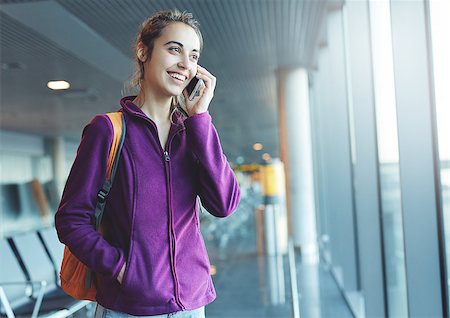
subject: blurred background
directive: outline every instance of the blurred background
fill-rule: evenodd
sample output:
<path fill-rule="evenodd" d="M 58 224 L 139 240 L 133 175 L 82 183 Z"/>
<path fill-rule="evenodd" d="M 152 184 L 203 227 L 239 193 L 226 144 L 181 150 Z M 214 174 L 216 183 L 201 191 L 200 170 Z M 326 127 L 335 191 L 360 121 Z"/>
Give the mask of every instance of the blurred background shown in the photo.
<path fill-rule="evenodd" d="M 127 84 L 133 69 L 133 44 L 140 23 L 158 10 L 175 8 L 192 12 L 199 21 L 205 44 L 200 63 L 218 78 L 210 111 L 225 153 L 239 181 L 243 197 L 237 211 L 226 219 L 216 219 L 203 208 L 200 225 L 208 251 L 218 299 L 206 307 L 206 317 L 449 317 L 450 295 L 450 1 L 444 0 L 307 0 L 64 0 L 54 1 L 0 0 L 0 188 L 0 317 L 92 317 L 95 303 L 74 300 L 61 292 L 58 278 L 63 249 L 54 230 L 54 216 L 84 128 L 94 115 L 119 110 L 119 99 L 128 93 Z M 51 86 L 54 81 L 64 81 L 64 88 Z"/>

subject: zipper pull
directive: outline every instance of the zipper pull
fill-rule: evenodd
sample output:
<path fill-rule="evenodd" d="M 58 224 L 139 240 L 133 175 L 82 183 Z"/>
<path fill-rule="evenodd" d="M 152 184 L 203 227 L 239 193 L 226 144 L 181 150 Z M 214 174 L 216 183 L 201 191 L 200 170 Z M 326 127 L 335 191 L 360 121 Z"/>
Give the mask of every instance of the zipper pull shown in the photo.
<path fill-rule="evenodd" d="M 164 157 L 165 161 L 169 161 L 170 159 L 169 155 L 167 151 L 164 151 Z"/>

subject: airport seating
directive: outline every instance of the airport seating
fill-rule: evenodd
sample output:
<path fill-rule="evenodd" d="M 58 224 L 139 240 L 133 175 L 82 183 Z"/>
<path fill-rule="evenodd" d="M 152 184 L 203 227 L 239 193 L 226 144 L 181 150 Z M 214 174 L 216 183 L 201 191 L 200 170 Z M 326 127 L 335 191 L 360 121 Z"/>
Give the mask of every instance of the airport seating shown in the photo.
<path fill-rule="evenodd" d="M 11 225 L 3 235 L 0 241 L 0 317 L 13 318 L 18 317 L 44 317 L 48 318 L 67 317 L 84 308 L 89 308 L 93 303 L 89 301 L 79 301 L 64 293 L 60 286 L 59 271 L 63 255 L 64 245 L 60 243 L 54 226 L 43 227 L 44 222 L 28 222 L 27 220 L 39 220 L 42 216 L 40 205 L 36 200 L 35 192 L 37 185 L 29 183 L 7 184 L 1 185 L 1 202 L 3 210 L 7 213 L 6 218 Z M 43 193 L 47 196 L 54 191 L 54 185 L 50 182 L 43 185 Z M 55 198 L 49 200 L 51 210 L 55 208 L 56 203 Z"/>
<path fill-rule="evenodd" d="M 37 180 L 24 183 L 16 183 L 2 184 L 0 187 L 1 204 L 2 212 L 2 226 L 0 232 L 1 236 L 8 236 L 15 235 L 15 233 L 27 232 L 39 227 L 52 224 L 52 217 L 49 210 L 44 212 L 40 206 L 36 196 L 36 187 L 39 186 Z"/>
<path fill-rule="evenodd" d="M 1 240 L 2 242 L 1 248 L 2 262 L 2 270 L 0 276 L 0 294 L 1 298 L 0 317 L 46 317 L 51 318 L 62 317 L 66 317 L 83 308 L 90 302 L 76 300 L 64 293 L 58 284 L 57 276 L 58 270 L 50 258 L 38 234 L 44 237 L 40 232 L 30 232 Z M 47 230 L 47 238 L 50 230 Z M 49 247 L 46 247 L 51 254 Z"/>
<path fill-rule="evenodd" d="M 2 198 L 1 202 L 2 206 L 2 210 L 4 214 L 9 216 L 9 218 L 14 219 L 18 218 L 20 214 L 21 208 L 19 192 L 19 184 L 13 183 L 7 184 L 1 184 L 1 194 Z"/>
<path fill-rule="evenodd" d="M 59 270 L 61 266 L 64 252 L 64 245 L 60 242 L 56 231 L 54 227 L 43 228 L 37 231 L 36 235 L 37 234 L 41 242 L 46 250 L 48 256 L 52 263 L 58 285 L 60 285 L 59 276 Z"/>
<path fill-rule="evenodd" d="M 2 239 L 0 242 L 1 268 L 0 273 L 0 316 L 3 317 L 8 316 L 12 313 L 11 308 L 19 308 L 27 302 L 31 289 L 31 284 L 21 269 L 20 265 L 8 243 L 7 239 Z"/>
<path fill-rule="evenodd" d="M 27 182 L 19 184 L 19 188 L 21 208 L 21 215 L 24 217 L 32 217 L 39 216 L 41 215 L 39 209 L 38 202 L 37 202 L 33 193 L 32 185 L 32 181 Z"/>

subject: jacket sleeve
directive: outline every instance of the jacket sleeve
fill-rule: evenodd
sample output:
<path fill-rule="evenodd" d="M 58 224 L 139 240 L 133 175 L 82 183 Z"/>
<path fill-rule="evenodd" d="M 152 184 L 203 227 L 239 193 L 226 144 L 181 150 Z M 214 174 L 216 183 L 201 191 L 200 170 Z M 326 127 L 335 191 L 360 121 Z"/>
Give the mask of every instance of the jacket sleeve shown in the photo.
<path fill-rule="evenodd" d="M 216 129 L 213 125 L 209 112 L 202 113 L 193 115 L 184 121 L 185 124 L 188 143 L 199 163 L 199 182 L 200 186 L 199 195 L 203 206 L 213 215 L 219 217 L 225 217 L 231 214 L 238 206 L 240 199 L 240 190 L 237 180 L 224 155 Z"/>
<path fill-rule="evenodd" d="M 97 193 L 101 189 L 106 175 L 107 161 L 113 137 L 113 130 L 112 125 L 106 115 L 97 115 L 84 127 L 80 144 L 66 183 L 58 209 L 55 215 L 55 225 L 59 239 L 83 263 L 94 271 L 112 279 L 116 278 L 125 260 L 123 250 L 108 243 L 95 228 L 95 211 L 97 200 Z"/>

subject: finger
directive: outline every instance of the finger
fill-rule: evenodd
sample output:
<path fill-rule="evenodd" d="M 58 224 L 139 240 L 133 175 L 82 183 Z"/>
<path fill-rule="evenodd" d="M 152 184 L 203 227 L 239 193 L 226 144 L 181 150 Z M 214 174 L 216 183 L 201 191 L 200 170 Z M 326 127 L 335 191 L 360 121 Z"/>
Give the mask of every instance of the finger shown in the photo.
<path fill-rule="evenodd" d="M 203 74 L 199 74 L 198 79 L 199 77 L 202 81 L 203 79 L 204 84 L 203 86 L 209 90 L 214 89 L 214 85 L 211 79 L 207 76 Z"/>
<path fill-rule="evenodd" d="M 215 88 L 216 82 L 216 77 L 213 75 L 207 70 L 201 66 L 200 65 L 196 65 L 198 66 L 198 71 L 201 71 L 199 72 L 207 75 L 207 76 L 211 78 L 213 88 L 214 86 Z"/>
<path fill-rule="evenodd" d="M 187 99 L 188 101 L 188 94 L 185 88 L 182 93 L 182 94 L 186 101 Z"/>
<path fill-rule="evenodd" d="M 203 96 L 204 92 L 207 88 L 206 86 L 202 86 L 200 89 L 200 96 Z"/>
<path fill-rule="evenodd" d="M 203 83 L 204 81 L 206 85 L 208 81 L 209 84 L 212 80 L 211 78 L 206 75 L 201 73 L 197 73 L 196 77 L 203 80 Z"/>
<path fill-rule="evenodd" d="M 197 77 L 198 77 L 204 81 L 206 86 L 207 87 L 213 90 L 215 89 L 216 82 L 216 78 L 212 76 L 212 77 L 209 76 L 205 74 L 199 73 L 198 72 Z"/>
<path fill-rule="evenodd" d="M 215 76 L 208 71 L 208 70 L 203 67 L 199 65 L 197 65 L 198 67 L 197 66 L 197 71 L 205 74 L 211 77 L 213 77 Z"/>
<path fill-rule="evenodd" d="M 196 66 L 198 66 L 197 69 L 211 76 L 213 76 L 207 69 L 199 65 Z"/>

